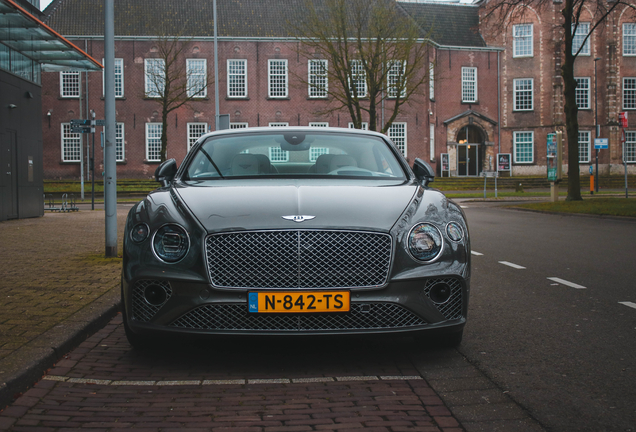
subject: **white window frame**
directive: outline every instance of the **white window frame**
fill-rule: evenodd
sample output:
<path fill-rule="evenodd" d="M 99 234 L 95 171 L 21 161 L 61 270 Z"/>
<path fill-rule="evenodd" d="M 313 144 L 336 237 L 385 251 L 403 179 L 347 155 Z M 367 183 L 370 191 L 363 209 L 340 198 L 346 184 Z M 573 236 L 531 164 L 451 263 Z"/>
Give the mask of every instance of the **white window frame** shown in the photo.
<path fill-rule="evenodd" d="M 146 58 L 144 61 L 145 95 L 148 98 L 160 98 L 165 88 L 165 63 L 164 59 L 152 58 Z M 163 70 L 164 74 L 163 81 L 160 78 L 154 79 L 152 74 L 159 74 Z M 157 71 L 153 70 L 157 67 Z"/>
<path fill-rule="evenodd" d="M 188 97 L 195 98 L 207 98 L 207 59 L 196 58 L 194 59 L 186 59 L 186 65 L 187 87 L 186 92 Z"/>
<path fill-rule="evenodd" d="M 513 25 L 513 58 L 522 58 L 533 57 L 533 23 L 528 23 L 526 24 L 521 24 Z M 524 30 L 529 30 L 529 32 L 524 32 Z"/>
<path fill-rule="evenodd" d="M 328 60 L 324 59 L 310 59 L 308 62 L 308 94 L 310 98 L 326 98 L 328 95 Z"/>
<path fill-rule="evenodd" d="M 204 122 L 188 122 L 187 125 L 187 151 L 189 152 L 198 139 L 204 134 L 208 132 L 208 123 Z"/>
<path fill-rule="evenodd" d="M 227 59 L 227 98 L 246 98 L 248 94 L 247 60 L 248 59 Z"/>
<path fill-rule="evenodd" d="M 268 155 L 271 162 L 289 162 L 289 152 L 280 149 L 280 147 L 269 147 L 268 151 Z M 286 122 L 270 122 L 268 127 L 288 127 L 290 123 Z"/>
<path fill-rule="evenodd" d="M 406 71 L 406 61 L 398 60 L 390 60 L 387 65 L 387 97 L 393 99 L 397 98 L 398 94 L 396 86 L 399 82 L 400 76 L 399 68 L 401 63 L 402 69 L 401 75 L 404 82 L 402 90 L 400 94 L 400 98 L 406 98 L 406 79 L 405 75 Z"/>
<path fill-rule="evenodd" d="M 478 99 L 478 94 L 477 90 L 478 88 L 477 71 L 477 67 L 461 67 L 461 81 L 462 103 L 476 103 Z"/>
<path fill-rule="evenodd" d="M 632 110 L 636 109 L 636 77 L 624 77 L 622 82 L 623 86 L 622 104 L 624 110 Z"/>
<path fill-rule="evenodd" d="M 572 28 L 574 32 L 572 42 L 572 55 L 576 54 L 584 40 L 587 36 L 589 32 L 590 27 L 590 23 L 582 22 L 577 24 L 578 26 L 574 23 L 572 24 Z M 578 55 L 583 56 L 590 56 L 590 38 L 588 38 L 583 45 L 583 47 Z M 576 31 L 574 29 L 576 25 Z"/>
<path fill-rule="evenodd" d="M 434 63 L 430 61 L 429 66 L 429 98 L 430 100 L 434 100 L 435 94 L 435 74 Z"/>
<path fill-rule="evenodd" d="M 626 154 L 622 155 L 627 163 L 636 163 L 636 131 L 626 131 L 625 134 L 626 138 L 624 150 Z"/>
<path fill-rule="evenodd" d="M 514 164 L 534 164 L 534 131 L 514 131 L 513 134 L 513 142 Z M 530 137 L 530 150 L 531 160 L 519 160 L 518 155 L 519 154 L 518 149 L 518 144 L 528 144 L 527 141 L 520 142 L 517 137 L 522 134 Z"/>
<path fill-rule="evenodd" d="M 288 81 L 288 59 L 268 59 L 268 98 L 288 98 L 289 94 Z"/>
<path fill-rule="evenodd" d="M 361 129 L 359 130 L 368 130 L 368 122 L 362 122 L 361 125 Z M 354 129 L 354 123 L 352 122 L 348 122 L 348 128 L 350 129 Z"/>
<path fill-rule="evenodd" d="M 575 97 L 577 104 L 579 110 L 587 110 L 591 109 L 591 77 L 574 77 L 577 82 L 577 86 L 575 90 Z M 583 87 L 584 83 L 587 83 L 587 87 Z M 583 101 L 587 102 L 585 104 L 579 103 Z"/>
<path fill-rule="evenodd" d="M 435 125 L 431 122 L 429 129 L 429 154 L 430 152 L 429 159 L 431 161 L 435 161 Z"/>
<path fill-rule="evenodd" d="M 534 82 L 533 78 L 520 78 L 513 80 L 514 105 L 513 111 L 533 111 L 534 109 L 533 98 L 534 100 Z M 520 86 L 527 85 L 529 82 L 530 88 L 520 88 Z M 527 102 L 527 98 L 529 94 L 529 99 L 530 103 L 528 108 Z"/>
<path fill-rule="evenodd" d="M 116 161 L 121 162 L 125 161 L 125 127 L 123 122 L 117 122 L 116 125 L 115 137 L 116 147 Z"/>
<path fill-rule="evenodd" d="M 248 124 L 248 122 L 231 122 L 230 125 L 230 129 L 244 129 L 249 127 Z"/>
<path fill-rule="evenodd" d="M 146 123 L 145 132 L 145 149 L 146 161 L 151 162 L 159 162 L 161 155 L 161 137 L 163 124 L 155 122 Z M 154 141 L 158 141 L 158 143 L 158 147 L 155 151 L 154 147 L 151 150 L 151 145 L 156 147 L 157 145 Z M 156 158 L 152 158 L 149 156 L 156 154 Z M 153 131 L 150 129 L 157 129 Z"/>
<path fill-rule="evenodd" d="M 80 89 L 81 85 L 81 75 L 79 71 L 63 71 L 59 73 L 60 79 L 60 98 L 79 98 L 81 93 Z"/>
<path fill-rule="evenodd" d="M 579 163 L 590 163 L 591 145 L 591 131 L 585 131 L 579 130 L 578 135 L 578 145 Z"/>
<path fill-rule="evenodd" d="M 62 123 L 60 128 L 61 132 L 61 158 L 63 162 L 80 162 L 81 158 L 81 134 L 71 132 L 71 123 Z"/>
<path fill-rule="evenodd" d="M 329 154 L 329 148 L 321 147 L 311 147 L 309 157 L 310 162 L 315 162 L 320 155 L 325 154 Z M 308 125 L 310 127 L 329 127 L 329 122 L 309 122 Z"/>
<path fill-rule="evenodd" d="M 636 56 L 636 23 L 623 23 L 623 56 Z"/>
<path fill-rule="evenodd" d="M 391 139 L 398 149 L 402 153 L 404 157 L 407 157 L 407 122 L 393 122 L 387 132 L 387 136 Z"/>
<path fill-rule="evenodd" d="M 367 81 L 366 72 L 364 69 L 363 64 L 361 60 L 351 60 L 350 64 L 351 70 L 349 77 L 350 90 L 351 90 L 353 94 L 353 86 L 352 84 L 355 79 L 355 87 L 357 91 L 357 98 L 365 98 L 367 95 Z"/>
<path fill-rule="evenodd" d="M 123 58 L 115 58 L 114 65 L 115 87 L 115 98 L 124 98 L 124 77 Z M 102 94 L 104 97 L 105 87 L 105 72 L 106 71 L 102 70 L 102 87 L 103 91 Z M 104 60 L 102 57 L 102 64 L 104 64 Z"/>

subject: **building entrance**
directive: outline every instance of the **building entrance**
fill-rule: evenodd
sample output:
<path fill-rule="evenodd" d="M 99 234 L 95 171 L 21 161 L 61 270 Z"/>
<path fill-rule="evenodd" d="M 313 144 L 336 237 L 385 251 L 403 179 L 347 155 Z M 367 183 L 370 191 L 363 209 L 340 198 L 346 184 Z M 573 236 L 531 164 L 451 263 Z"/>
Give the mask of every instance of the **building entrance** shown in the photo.
<path fill-rule="evenodd" d="M 480 129 L 471 125 L 467 125 L 458 132 L 457 139 L 457 176 L 478 176 L 484 167 L 482 161 L 483 157 L 480 150 L 484 142 L 483 134 Z"/>

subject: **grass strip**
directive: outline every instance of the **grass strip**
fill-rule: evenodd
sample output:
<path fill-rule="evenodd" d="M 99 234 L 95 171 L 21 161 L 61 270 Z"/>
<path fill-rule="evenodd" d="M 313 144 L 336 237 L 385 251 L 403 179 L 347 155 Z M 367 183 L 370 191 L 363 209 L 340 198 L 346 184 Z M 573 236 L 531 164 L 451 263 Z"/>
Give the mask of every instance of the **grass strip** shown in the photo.
<path fill-rule="evenodd" d="M 518 204 L 508 207 L 513 207 L 540 211 L 560 213 L 573 213 L 599 215 L 604 215 L 630 217 L 636 218 L 636 199 L 614 198 L 596 198 L 592 199 L 587 199 L 580 201 L 564 201 Z"/>

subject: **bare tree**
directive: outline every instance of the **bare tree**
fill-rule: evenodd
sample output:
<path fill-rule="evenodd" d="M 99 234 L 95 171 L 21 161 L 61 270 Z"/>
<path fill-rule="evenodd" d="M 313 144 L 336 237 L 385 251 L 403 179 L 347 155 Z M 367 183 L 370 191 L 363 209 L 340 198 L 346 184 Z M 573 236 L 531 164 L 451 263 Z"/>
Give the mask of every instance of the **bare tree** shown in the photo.
<path fill-rule="evenodd" d="M 325 112 L 331 112 L 347 108 L 355 128 L 362 128 L 363 118 L 369 118 L 369 129 L 386 133 L 404 105 L 428 83 L 429 45 L 421 40 L 421 28 L 392 0 L 307 0 L 302 19 L 289 24 L 290 32 L 297 37 L 300 54 L 309 61 L 310 74 L 296 76 L 316 96 L 330 97 L 331 102 Z M 378 117 L 383 100 L 389 112 L 384 124 L 378 125 Z"/>
<path fill-rule="evenodd" d="M 146 59 L 146 83 L 144 96 L 157 102 L 161 107 L 162 126 L 160 160 L 166 161 L 167 137 L 167 122 L 168 114 L 196 99 L 206 96 L 208 86 L 211 82 L 210 75 L 207 70 L 207 61 L 203 59 L 185 59 L 191 45 L 189 40 L 176 36 L 159 37 L 156 46 L 156 57 Z"/>
<path fill-rule="evenodd" d="M 623 1 L 595 0 L 563 0 L 561 11 L 563 19 L 561 24 L 563 39 L 562 49 L 563 57 L 561 68 L 561 76 L 563 80 L 564 109 L 565 115 L 568 155 L 568 194 L 566 200 L 582 200 L 580 189 L 578 134 L 579 129 L 578 118 L 578 107 L 576 101 L 576 91 L 577 83 L 574 76 L 574 64 L 581 51 L 594 31 L 598 31 L 600 26 L 618 5 L 624 5 L 633 6 Z M 502 31 L 511 24 L 522 19 L 529 7 L 533 7 L 540 11 L 545 10 L 552 5 L 553 0 L 485 0 L 484 5 L 485 14 L 482 21 L 496 31 Z M 583 39 L 574 44 L 575 36 L 579 27 L 581 15 L 586 10 L 591 10 L 593 14 L 592 21 L 589 26 L 589 30 Z"/>

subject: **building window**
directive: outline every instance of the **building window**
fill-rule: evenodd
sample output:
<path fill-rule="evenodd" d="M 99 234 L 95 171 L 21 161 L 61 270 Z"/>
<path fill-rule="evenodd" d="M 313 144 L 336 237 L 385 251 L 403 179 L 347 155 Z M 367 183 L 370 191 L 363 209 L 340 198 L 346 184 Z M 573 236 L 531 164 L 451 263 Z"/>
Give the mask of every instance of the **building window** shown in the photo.
<path fill-rule="evenodd" d="M 208 128 L 208 123 L 187 123 L 188 136 L 187 145 L 188 152 L 200 137 L 207 132 Z"/>
<path fill-rule="evenodd" d="M 527 132 L 513 132 L 514 148 L 514 162 L 522 164 L 525 163 L 533 163 L 534 143 L 534 132 L 529 131 Z"/>
<path fill-rule="evenodd" d="M 281 149 L 280 147 L 269 147 L 269 157 L 271 162 L 285 162 L 289 161 L 289 152 Z M 289 123 L 285 122 L 273 122 L 269 123 L 269 127 L 285 127 L 289 126 Z"/>
<path fill-rule="evenodd" d="M 349 80 L 352 92 L 356 94 L 358 98 L 362 98 L 366 97 L 367 93 L 367 89 L 366 74 L 361 60 L 352 60 L 350 63 L 350 67 L 351 71 Z"/>
<path fill-rule="evenodd" d="M 590 23 L 578 23 L 578 25 L 572 23 L 572 28 L 574 32 L 573 36 L 572 47 L 572 55 L 576 54 L 580 48 L 581 50 L 579 54 L 582 55 L 590 55 L 590 43 L 589 39 L 585 40 L 589 32 Z"/>
<path fill-rule="evenodd" d="M 473 67 L 462 67 L 462 103 L 473 103 L 477 101 L 477 68 Z"/>
<path fill-rule="evenodd" d="M 390 98 L 398 98 L 398 91 L 401 87 L 401 91 L 399 94 L 400 98 L 404 98 L 406 95 L 406 84 L 405 80 L 406 62 L 394 60 L 389 62 L 387 66 L 387 96 Z"/>
<path fill-rule="evenodd" d="M 533 111 L 533 79 L 529 78 L 524 79 L 514 79 L 514 111 Z"/>
<path fill-rule="evenodd" d="M 624 150 L 624 158 L 626 162 L 632 163 L 636 162 L 636 131 L 626 131 L 626 140 Z"/>
<path fill-rule="evenodd" d="M 247 59 L 227 59 L 227 85 L 228 97 L 235 98 L 233 97 L 242 98 L 247 97 Z"/>
<path fill-rule="evenodd" d="M 162 123 L 146 123 L 146 160 L 150 162 L 161 161 L 161 143 L 162 127 Z"/>
<path fill-rule="evenodd" d="M 403 155 L 405 158 L 407 155 L 407 124 L 402 122 L 396 122 L 391 125 L 388 131 L 388 136 L 394 143 Z"/>
<path fill-rule="evenodd" d="M 430 161 L 434 161 L 435 159 L 435 126 L 434 124 L 430 124 L 429 141 L 429 157 Z"/>
<path fill-rule="evenodd" d="M 123 64 L 123 59 L 117 57 L 114 62 L 114 76 L 115 80 L 114 84 L 115 88 L 115 98 L 124 98 L 124 87 Z M 103 93 L 104 95 L 105 83 L 105 73 L 106 72 L 102 71 L 102 83 Z M 104 64 L 104 60 L 102 57 L 102 64 Z"/>
<path fill-rule="evenodd" d="M 591 131 L 579 131 L 578 137 L 579 159 L 579 163 L 589 163 L 590 159 Z"/>
<path fill-rule="evenodd" d="M 513 25 L 513 57 L 533 57 L 533 25 L 530 24 Z"/>
<path fill-rule="evenodd" d="M 636 24 L 632 23 L 624 23 L 623 26 L 623 55 L 627 56 L 636 55 Z"/>
<path fill-rule="evenodd" d="M 268 86 L 269 92 L 268 94 L 270 98 L 284 98 L 288 97 L 288 77 L 287 60 L 270 60 L 268 62 Z"/>
<path fill-rule="evenodd" d="M 310 59 L 308 65 L 309 98 L 322 98 L 327 97 L 328 91 L 328 60 Z"/>
<path fill-rule="evenodd" d="M 248 128 L 248 123 L 246 122 L 232 122 L 234 123 L 230 123 L 230 129 L 241 129 Z"/>
<path fill-rule="evenodd" d="M 623 108 L 626 110 L 636 109 L 636 78 L 623 78 Z"/>
<path fill-rule="evenodd" d="M 116 153 L 116 161 L 121 162 L 125 160 L 124 136 L 124 123 L 117 122 L 115 131 Z"/>
<path fill-rule="evenodd" d="M 207 97 L 207 59 L 186 59 L 187 89 L 187 97 L 202 98 Z"/>
<path fill-rule="evenodd" d="M 361 125 L 361 130 L 368 130 L 368 122 L 362 122 Z M 353 129 L 355 128 L 353 122 L 349 122 L 348 124 L 348 128 Z"/>
<path fill-rule="evenodd" d="M 165 63 L 163 59 L 145 59 L 145 93 L 147 98 L 157 98 L 162 96 L 165 88 Z"/>
<path fill-rule="evenodd" d="M 81 157 L 81 133 L 72 133 L 70 123 L 62 123 L 61 134 L 61 144 L 62 162 L 79 162 Z"/>
<path fill-rule="evenodd" d="M 579 109 L 590 109 L 590 81 L 591 81 L 589 77 L 582 78 L 575 78 L 577 85 L 575 92 L 576 102 Z"/>
<path fill-rule="evenodd" d="M 76 98 L 80 96 L 80 72 L 76 71 L 71 71 L 67 72 L 60 72 L 60 96 L 66 98 Z"/>
<path fill-rule="evenodd" d="M 310 162 L 315 162 L 320 155 L 329 153 L 329 148 L 315 147 L 311 147 L 309 156 Z M 329 127 L 329 122 L 310 122 L 309 125 L 311 127 Z"/>
<path fill-rule="evenodd" d="M 429 65 L 429 100 L 433 100 L 435 96 L 434 88 L 435 90 L 435 80 L 434 63 L 430 62 Z"/>

